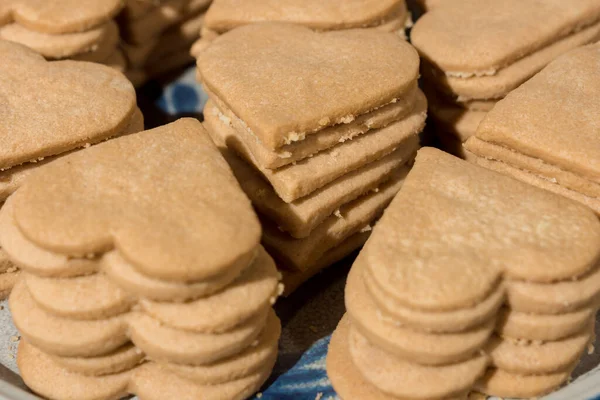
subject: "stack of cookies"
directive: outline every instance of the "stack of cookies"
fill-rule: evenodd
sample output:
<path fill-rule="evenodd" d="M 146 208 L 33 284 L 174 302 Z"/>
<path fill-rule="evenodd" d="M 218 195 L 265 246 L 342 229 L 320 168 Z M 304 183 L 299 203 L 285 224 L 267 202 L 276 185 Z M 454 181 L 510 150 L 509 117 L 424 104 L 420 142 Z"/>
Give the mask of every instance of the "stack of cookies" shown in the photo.
<path fill-rule="evenodd" d="M 270 21 L 275 22 L 288 22 L 298 24 L 312 29 L 316 31 L 329 31 L 359 28 L 373 28 L 388 32 L 393 32 L 405 38 L 405 27 L 413 23 L 404 0 L 336 0 L 332 1 L 310 0 L 280 0 L 276 1 L 268 0 L 259 0 L 243 2 L 235 0 L 215 0 L 207 12 L 200 39 L 194 44 L 191 51 L 192 55 L 196 57 L 217 37 L 233 29 L 253 23 Z"/>
<path fill-rule="evenodd" d="M 200 30 L 203 25 L 204 13 L 212 0 L 126 0 L 125 8 L 119 19 L 123 40 L 123 47 L 128 63 L 128 69 L 127 74 L 135 85 L 140 85 L 148 79 L 192 63 L 194 59 L 189 53 L 191 45 L 198 39 Z"/>
<path fill-rule="evenodd" d="M 458 159 L 433 148 L 424 148 L 418 153 L 414 167 L 353 266 L 347 282 L 345 297 L 347 313 L 332 338 L 327 361 L 327 371 L 337 393 L 344 399 L 464 399 L 472 389 L 491 396 L 517 398 L 537 397 L 550 392 L 566 382 L 593 337 L 593 325 L 600 292 L 600 223 L 593 213 L 579 204 Z"/>
<path fill-rule="evenodd" d="M 238 180 L 258 211 L 263 225 L 263 244 L 285 272 L 284 281 L 288 292 L 324 267 L 342 258 L 364 243 L 373 224 L 400 188 L 409 165 L 419 145 L 419 138 L 426 116 L 426 99 L 417 86 L 419 60 L 416 51 L 397 35 L 373 30 L 357 30 L 321 33 L 296 25 L 281 23 L 261 23 L 238 28 L 224 35 L 201 54 L 198 60 L 198 76 L 210 98 L 204 112 L 205 126 L 214 140 L 223 150 Z"/>
<path fill-rule="evenodd" d="M 570 198 L 586 205 L 600 215 L 600 122 L 597 115 L 600 108 L 600 43 L 577 49 L 557 59 L 536 76 L 511 93 L 488 114 L 479 127 L 475 137 L 470 138 L 465 144 L 468 159 L 488 168 L 507 174 L 522 181 Z"/>
<path fill-rule="evenodd" d="M 442 3 L 426 14 L 415 24 L 411 34 L 412 41 L 424 59 L 422 70 L 431 111 L 439 138 L 447 151 L 463 156 L 461 144 L 474 134 L 480 122 L 499 100 L 533 76 L 554 59 L 579 46 L 600 40 L 600 3 L 596 0 L 576 0 L 572 1 L 556 0 L 539 1 L 535 0 L 453 0 Z"/>
<path fill-rule="evenodd" d="M 0 241 L 13 262 L 24 270 L 9 300 L 13 319 L 22 336 L 17 361 L 23 380 L 35 392 L 50 399 L 117 399 L 131 392 L 144 399 L 245 399 L 258 390 L 270 374 L 275 361 L 281 326 L 271 307 L 281 290 L 275 264 L 260 245 L 260 224 L 224 159 L 198 121 L 188 119 L 138 134 L 120 138 L 65 157 L 39 169 L 7 202 L 0 213 Z"/>
<path fill-rule="evenodd" d="M 75 150 L 92 145 L 110 138 L 143 130 L 143 117 L 136 104 L 136 94 L 131 84 L 121 73 L 102 65 L 69 61 L 46 62 L 42 56 L 22 45 L 0 40 L 0 97 L 3 101 L 0 112 L 3 116 L 0 126 L 0 205 L 15 191 L 32 172 L 42 165 Z M 0 248 L 0 297 L 5 297 L 10 291 L 18 274 Z"/>
<path fill-rule="evenodd" d="M 123 71 L 125 67 L 125 60 L 122 53 L 118 48 L 119 41 L 119 30 L 113 19 L 122 8 L 122 0 L 58 0 L 41 2 L 34 0 L 9 0 L 0 5 L 0 39 L 7 40 L 23 44 L 35 50 L 48 59 L 70 59 L 102 63 Z"/>

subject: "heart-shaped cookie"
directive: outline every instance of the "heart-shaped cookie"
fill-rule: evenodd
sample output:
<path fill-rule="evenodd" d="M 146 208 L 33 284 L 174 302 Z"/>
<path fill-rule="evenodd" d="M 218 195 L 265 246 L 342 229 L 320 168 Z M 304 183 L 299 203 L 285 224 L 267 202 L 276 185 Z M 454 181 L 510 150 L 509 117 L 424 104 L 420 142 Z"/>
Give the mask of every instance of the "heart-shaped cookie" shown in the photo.
<path fill-rule="evenodd" d="M 121 132 L 127 125 L 136 108 L 136 93 L 130 82 L 120 73 L 108 67 L 96 64 L 69 61 L 47 62 L 40 55 L 21 45 L 0 40 L 0 121 L 0 169 L 4 169 L 41 158 L 62 153 L 69 150 L 109 138 Z"/>
<path fill-rule="evenodd" d="M 0 6 L 0 25 L 14 21 L 34 31 L 57 34 L 79 32 L 84 31 L 103 23 L 115 16 L 121 9 L 123 5 L 122 0 L 54 0 L 50 1 L 44 0 L 3 0 Z"/>
<path fill-rule="evenodd" d="M 385 215 L 385 224 L 380 224 L 372 235 L 364 256 L 373 277 L 385 292 L 407 307 L 432 311 L 452 310 L 472 306 L 488 296 L 500 279 L 546 283 L 573 279 L 596 267 L 600 258 L 600 223 L 590 210 L 574 202 L 473 165 L 431 148 L 424 148 L 419 152 L 415 166 Z"/>
<path fill-rule="evenodd" d="M 411 40 L 423 57 L 450 76 L 461 77 L 494 75 L 501 69 L 528 55 L 549 45 L 600 20 L 600 3 L 595 0 L 572 0 L 567 2 L 563 0 L 526 1 L 520 0 L 461 0 L 450 5 L 437 7 L 423 16 L 415 25 L 411 33 Z"/>
<path fill-rule="evenodd" d="M 235 265 L 248 266 L 260 241 L 261 228 L 250 203 L 240 188 L 227 164 L 198 121 L 191 119 L 183 119 L 174 123 L 149 131 L 119 138 L 67 156 L 45 166 L 31 176 L 14 196 L 14 217 L 24 236 L 40 247 L 53 252 L 76 256 L 101 253 L 113 249 L 142 273 L 153 278 L 175 281 L 200 281 L 225 273 Z"/>
<path fill-rule="evenodd" d="M 285 23 L 262 23 L 242 27 L 227 33 L 215 40 L 209 48 L 202 52 L 198 60 L 198 76 L 202 83 L 242 120 L 267 148 L 274 149 L 331 125 L 350 122 L 357 116 L 394 101 L 407 91 L 418 77 L 419 59 L 415 50 L 397 35 L 370 30 L 353 30 L 317 33 L 307 28 Z"/>
<path fill-rule="evenodd" d="M 396 9 L 402 6 L 404 0 L 339 0 L 335 1 L 307 0 L 300 2 L 296 0 L 263 0 L 248 2 L 237 0 L 215 0 L 207 13 L 206 25 L 209 29 L 222 33 L 243 25 L 264 21 L 281 21 L 292 22 L 318 30 L 332 30 L 358 28 L 366 27 L 381 23 L 385 19 Z"/>

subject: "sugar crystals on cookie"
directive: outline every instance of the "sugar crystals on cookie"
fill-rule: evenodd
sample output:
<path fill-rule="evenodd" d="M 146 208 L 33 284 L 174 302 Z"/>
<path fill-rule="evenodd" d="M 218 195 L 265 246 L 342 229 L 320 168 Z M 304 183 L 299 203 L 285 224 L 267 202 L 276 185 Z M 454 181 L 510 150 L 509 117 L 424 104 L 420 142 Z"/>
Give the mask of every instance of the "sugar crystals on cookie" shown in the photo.
<path fill-rule="evenodd" d="M 474 162 L 485 167 L 507 174 L 517 179 L 578 201 L 600 214 L 600 125 L 596 114 L 600 107 L 600 44 L 595 44 L 576 49 L 554 61 L 533 78 L 511 93 L 494 108 L 482 122 L 475 136 L 464 144 Z"/>
<path fill-rule="evenodd" d="M 227 164 L 198 121 L 187 118 L 155 129 L 119 138 L 64 157 L 37 170 L 16 193 L 11 196 L 0 213 L 0 241 L 12 262 L 24 270 L 9 300 L 13 319 L 23 338 L 16 358 L 24 382 L 35 392 L 52 399 L 114 399 L 133 393 L 144 399 L 180 398 L 182 393 L 205 399 L 246 399 L 268 379 L 275 362 L 281 326 L 271 307 L 281 290 L 276 264 L 260 245 L 261 229 L 258 219 Z"/>
<path fill-rule="evenodd" d="M 346 286 L 345 297 L 347 313 L 333 335 L 327 359 L 327 372 L 337 393 L 344 398 L 394 399 L 413 398 L 444 399 L 465 397 L 468 392 L 476 390 L 490 396 L 528 398 L 547 394 L 566 382 L 594 335 L 593 328 L 600 282 L 596 277 L 600 269 L 600 223 L 592 212 L 579 204 L 469 163 L 432 148 L 424 148 L 418 152 L 413 168 L 352 267 Z M 413 377 L 400 384 L 398 379 Z"/>

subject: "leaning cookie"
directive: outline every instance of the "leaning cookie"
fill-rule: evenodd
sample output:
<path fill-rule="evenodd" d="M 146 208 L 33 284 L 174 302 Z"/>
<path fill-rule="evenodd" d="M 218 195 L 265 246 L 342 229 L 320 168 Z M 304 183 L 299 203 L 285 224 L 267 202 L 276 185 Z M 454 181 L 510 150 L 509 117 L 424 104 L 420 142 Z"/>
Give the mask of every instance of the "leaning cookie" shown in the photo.
<path fill-rule="evenodd" d="M 525 82 L 555 59 L 577 47 L 596 42 L 600 37 L 600 6 L 595 1 L 584 1 L 572 3 L 556 0 L 540 2 L 533 0 L 438 0 L 434 6 L 418 20 L 411 32 L 411 40 L 423 58 L 422 72 L 424 80 L 432 90 L 428 92 L 438 135 L 445 149 L 465 157 L 460 144 L 473 135 L 482 119 L 494 104 Z"/>
<path fill-rule="evenodd" d="M 511 93 L 492 110 L 482 122 L 475 136 L 465 143 L 465 148 L 472 156 L 472 160 L 478 164 L 511 176 L 517 179 L 581 202 L 600 215 L 600 143 L 598 133 L 600 123 L 591 116 L 600 106 L 600 91 L 598 63 L 600 59 L 600 45 L 596 44 L 579 48 L 557 59 L 533 78 Z M 580 84 L 574 85 L 574 80 Z"/>

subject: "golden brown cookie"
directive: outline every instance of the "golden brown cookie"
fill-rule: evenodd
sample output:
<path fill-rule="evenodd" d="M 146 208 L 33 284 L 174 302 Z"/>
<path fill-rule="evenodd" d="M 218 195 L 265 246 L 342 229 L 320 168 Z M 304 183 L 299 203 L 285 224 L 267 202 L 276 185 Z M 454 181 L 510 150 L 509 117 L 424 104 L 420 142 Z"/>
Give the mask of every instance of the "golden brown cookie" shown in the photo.
<path fill-rule="evenodd" d="M 273 150 L 303 138 L 328 126 L 351 121 L 357 116 L 394 101 L 417 79 L 419 60 L 413 48 L 396 35 L 367 30 L 357 30 L 317 34 L 306 28 L 283 23 L 265 23 L 246 26 L 225 35 L 200 54 L 198 61 L 198 72 L 201 82 L 221 99 L 235 115 L 242 119 L 265 146 Z M 285 95 L 281 93 L 281 87 L 296 87 Z M 372 59 L 378 59 L 378 68 L 373 68 Z M 238 79 L 244 76 L 253 76 L 252 80 Z M 298 81 L 306 82 L 301 86 L 296 85 Z M 275 75 L 273 71 L 287 71 Z M 238 73 L 243 67 L 245 74 Z"/>
<path fill-rule="evenodd" d="M 179 282 L 191 282 L 214 278 L 231 270 L 241 271 L 253 259 L 260 236 L 260 227 L 247 198 L 243 195 L 228 166 L 196 120 L 182 119 L 174 123 L 140 134 L 123 137 L 68 156 L 48 165 L 30 177 L 16 195 L 14 214 L 15 221 L 24 235 L 39 246 L 53 252 L 74 256 L 108 251 L 113 247 L 141 273 L 157 279 Z M 236 248 L 222 248 L 225 241 L 236 242 Z M 164 165 L 170 165 L 170 174 L 164 174 Z M 201 260 L 196 257 L 199 253 L 204 254 Z M 92 180 L 96 183 L 92 186 L 86 184 Z M 126 159 L 127 163 L 114 161 Z M 199 159 L 206 161 L 198 165 Z"/>

